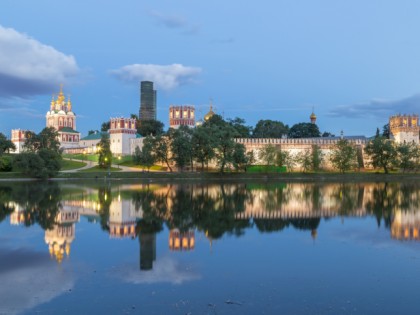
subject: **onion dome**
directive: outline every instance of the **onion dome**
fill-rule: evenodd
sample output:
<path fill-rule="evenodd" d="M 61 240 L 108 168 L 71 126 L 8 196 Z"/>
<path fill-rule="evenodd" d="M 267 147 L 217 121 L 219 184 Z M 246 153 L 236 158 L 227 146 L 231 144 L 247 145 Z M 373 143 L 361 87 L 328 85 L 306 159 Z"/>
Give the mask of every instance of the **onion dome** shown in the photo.
<path fill-rule="evenodd" d="M 207 121 L 213 116 L 215 115 L 214 110 L 213 112 L 212 104 L 210 104 L 210 109 L 208 113 L 204 116 L 204 120 Z"/>

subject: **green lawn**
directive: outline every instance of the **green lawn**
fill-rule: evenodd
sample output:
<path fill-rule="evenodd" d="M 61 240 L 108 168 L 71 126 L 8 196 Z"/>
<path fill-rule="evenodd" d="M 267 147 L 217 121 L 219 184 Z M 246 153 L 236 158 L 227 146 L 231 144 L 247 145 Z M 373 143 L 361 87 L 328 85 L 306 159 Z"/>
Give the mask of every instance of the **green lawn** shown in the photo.
<path fill-rule="evenodd" d="M 76 169 L 86 166 L 86 163 L 84 162 L 69 160 L 62 160 L 61 166 L 62 164 L 61 171 Z"/>
<path fill-rule="evenodd" d="M 65 158 L 75 160 L 87 161 L 98 162 L 98 155 L 96 154 L 63 154 L 62 157 Z"/>
<path fill-rule="evenodd" d="M 98 166 L 94 166 L 94 167 L 82 170 L 79 172 L 85 172 L 89 173 L 93 172 L 106 173 L 109 171 L 114 172 L 122 171 L 120 169 L 113 167 L 109 168 L 111 169 L 105 168 L 101 168 Z"/>

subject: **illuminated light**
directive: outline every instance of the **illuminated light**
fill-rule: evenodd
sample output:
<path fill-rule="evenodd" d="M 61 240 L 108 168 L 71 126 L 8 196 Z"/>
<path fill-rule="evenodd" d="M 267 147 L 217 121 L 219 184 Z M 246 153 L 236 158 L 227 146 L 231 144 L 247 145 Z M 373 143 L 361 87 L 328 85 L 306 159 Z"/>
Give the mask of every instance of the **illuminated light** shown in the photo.
<path fill-rule="evenodd" d="M 405 238 L 409 238 L 409 229 L 407 228 L 405 228 L 404 232 L 404 236 Z"/>
<path fill-rule="evenodd" d="M 182 242 L 182 247 L 184 248 L 188 248 L 188 239 L 189 238 L 183 237 Z"/>
<path fill-rule="evenodd" d="M 419 231 L 416 227 L 414 230 L 413 228 L 413 236 L 414 238 L 418 238 L 419 236 Z"/>
<path fill-rule="evenodd" d="M 178 249 L 179 247 L 180 249 L 180 240 L 181 239 L 177 238 L 176 237 L 175 242 L 174 248 Z"/>

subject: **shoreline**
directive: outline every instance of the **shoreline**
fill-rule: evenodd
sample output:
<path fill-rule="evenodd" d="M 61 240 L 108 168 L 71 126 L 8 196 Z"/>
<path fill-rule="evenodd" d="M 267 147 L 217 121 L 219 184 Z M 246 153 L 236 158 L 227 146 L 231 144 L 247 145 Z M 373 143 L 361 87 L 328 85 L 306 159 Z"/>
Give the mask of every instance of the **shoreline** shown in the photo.
<path fill-rule="evenodd" d="M 411 181 L 420 181 L 420 173 L 396 174 L 370 173 L 347 173 L 343 174 L 339 173 L 263 173 L 226 173 L 222 174 L 218 173 L 181 173 L 175 172 L 171 173 L 155 172 L 112 172 L 109 178 L 105 172 L 91 173 L 61 173 L 56 177 L 44 180 L 40 179 L 23 177 L 0 177 L 0 182 L 46 181 L 74 181 L 83 180 L 106 181 L 117 181 L 126 180 L 131 181 L 135 180 L 144 181 L 157 181 L 161 182 L 176 181 L 272 181 L 301 182 L 367 182 L 365 181 L 380 182 Z"/>

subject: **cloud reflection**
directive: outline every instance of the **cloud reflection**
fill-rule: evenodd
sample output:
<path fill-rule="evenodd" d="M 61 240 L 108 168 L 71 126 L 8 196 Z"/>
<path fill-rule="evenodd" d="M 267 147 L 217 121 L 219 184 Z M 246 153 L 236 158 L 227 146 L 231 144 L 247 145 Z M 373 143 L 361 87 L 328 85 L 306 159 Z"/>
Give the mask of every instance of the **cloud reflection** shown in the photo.
<path fill-rule="evenodd" d="M 46 255 L 42 253 L 24 249 L 11 250 L 9 249 L 0 249 L 0 295 L 1 299 L 0 310 L 0 314 L 18 314 L 26 310 L 32 309 L 38 305 L 48 302 L 68 291 L 74 287 L 74 280 L 72 274 L 63 268 L 63 265 L 58 265 Z"/>
<path fill-rule="evenodd" d="M 116 277 L 125 282 L 136 284 L 145 284 L 164 283 L 181 284 L 190 281 L 198 280 L 202 277 L 194 271 L 181 264 L 177 261 L 168 257 L 157 260 L 153 267 L 153 270 L 145 271 L 141 271 L 134 264 L 118 266 L 112 274 Z"/>

